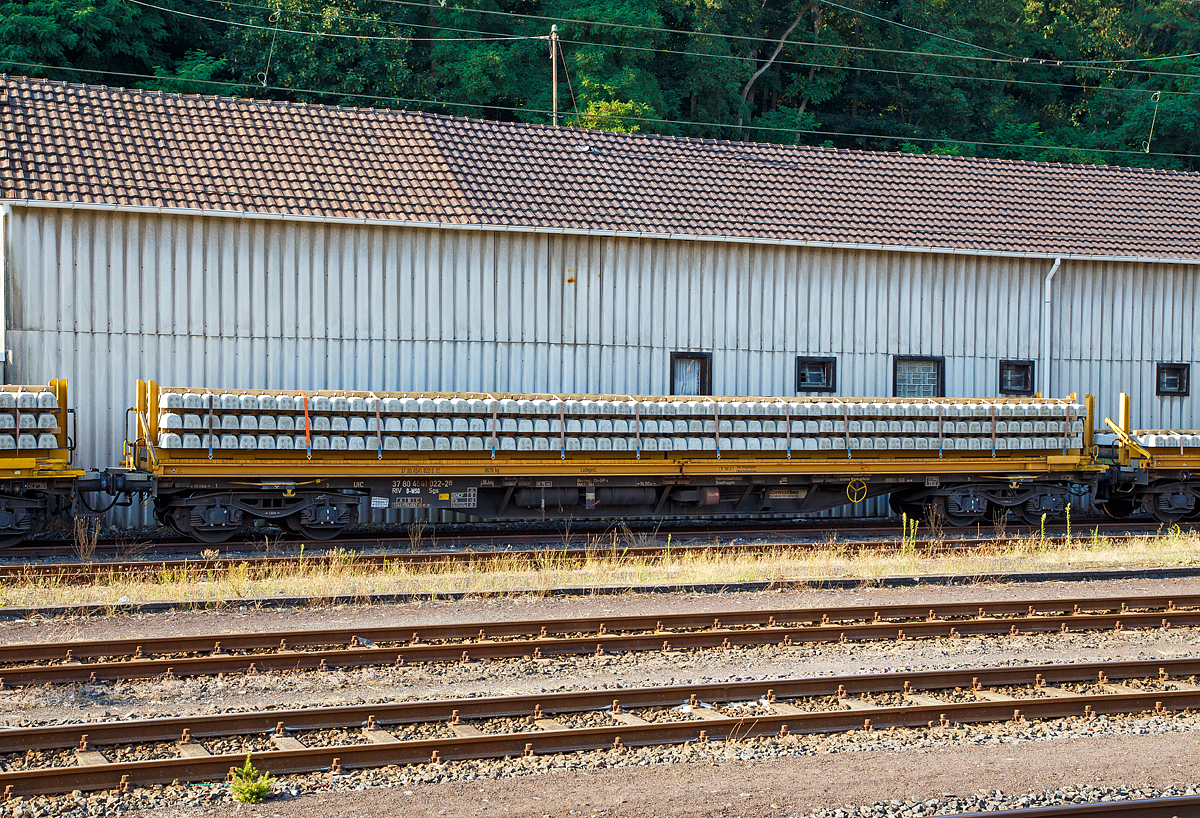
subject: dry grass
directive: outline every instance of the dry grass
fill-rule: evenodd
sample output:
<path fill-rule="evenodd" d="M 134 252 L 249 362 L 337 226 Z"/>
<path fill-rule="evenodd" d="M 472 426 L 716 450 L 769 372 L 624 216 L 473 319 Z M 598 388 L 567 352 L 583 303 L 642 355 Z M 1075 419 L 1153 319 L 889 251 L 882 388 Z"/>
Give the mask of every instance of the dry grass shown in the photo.
<path fill-rule="evenodd" d="M 67 585 L 52 579 L 28 577 L 0 585 L 0 607 L 28 607 L 71 604 L 115 605 L 123 601 L 176 601 L 205 606 L 247 603 L 282 596 L 367 598 L 376 594 L 417 594 L 435 596 L 451 592 L 490 594 L 545 592 L 564 587 L 592 588 L 651 584 L 721 584 L 756 581 L 811 581 L 851 577 L 868 581 L 886 576 L 955 574 L 967 577 L 1006 572 L 1178 566 L 1200 563 L 1200 536 L 1174 527 L 1147 538 L 1108 538 L 1097 534 L 1072 537 L 1067 541 L 1033 537 L 984 544 L 971 550 L 942 550 L 934 543 L 907 538 L 886 547 L 854 548 L 838 542 L 770 547 L 755 553 L 690 552 L 674 549 L 656 558 L 630 557 L 625 550 L 638 544 L 621 530 L 593 540 L 586 556 L 568 556 L 558 550 L 518 553 L 475 563 L 449 562 L 415 565 L 392 563 L 380 567 L 361 564 L 352 551 L 336 551 L 329 557 L 301 559 L 260 573 L 244 562 L 216 572 L 197 567 L 177 570 L 152 569 L 137 575 L 106 575 L 87 585 Z"/>

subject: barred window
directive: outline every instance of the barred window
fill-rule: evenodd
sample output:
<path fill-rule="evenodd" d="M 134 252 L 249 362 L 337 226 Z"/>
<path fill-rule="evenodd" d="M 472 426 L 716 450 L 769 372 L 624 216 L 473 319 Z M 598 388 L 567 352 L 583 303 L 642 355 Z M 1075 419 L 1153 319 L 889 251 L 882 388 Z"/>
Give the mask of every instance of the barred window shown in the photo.
<path fill-rule="evenodd" d="M 800 392 L 808 391 L 813 392 L 831 392 L 836 390 L 836 359 L 831 357 L 797 357 L 796 386 L 795 391 Z"/>
<path fill-rule="evenodd" d="M 1158 363 L 1156 369 L 1156 395 L 1161 396 L 1187 396 L 1189 392 L 1189 375 L 1190 365 L 1181 363 Z"/>
<path fill-rule="evenodd" d="M 944 359 L 901 356 L 895 356 L 893 360 L 894 364 L 894 397 L 941 397 L 945 396 L 944 385 Z"/>
<path fill-rule="evenodd" d="M 1032 395 L 1034 391 L 1034 361 L 1009 360 L 1000 362 L 1000 371 L 999 393 L 1006 395 Z"/>

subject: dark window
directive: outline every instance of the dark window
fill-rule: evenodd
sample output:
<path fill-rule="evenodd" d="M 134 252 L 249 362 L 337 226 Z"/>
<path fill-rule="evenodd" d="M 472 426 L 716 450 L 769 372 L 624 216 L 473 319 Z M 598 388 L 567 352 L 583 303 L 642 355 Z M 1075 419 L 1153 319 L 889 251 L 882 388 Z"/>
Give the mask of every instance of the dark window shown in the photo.
<path fill-rule="evenodd" d="M 711 383 L 711 353 L 687 352 L 671 352 L 671 385 L 670 394 L 675 395 L 693 396 L 710 395 L 712 390 Z"/>
<path fill-rule="evenodd" d="M 893 360 L 894 388 L 893 394 L 897 397 L 944 397 L 944 359 L 908 356 L 895 356 Z"/>
<path fill-rule="evenodd" d="M 1034 391 L 1034 361 L 1006 360 L 1000 362 L 999 375 L 999 393 L 1006 395 L 1032 395 Z"/>
<path fill-rule="evenodd" d="M 798 357 L 796 368 L 796 391 L 831 392 L 836 390 L 836 359 L 831 357 Z"/>
<path fill-rule="evenodd" d="M 1156 374 L 1156 394 L 1160 396 L 1187 396 L 1189 392 L 1189 364 L 1175 363 L 1158 363 Z"/>

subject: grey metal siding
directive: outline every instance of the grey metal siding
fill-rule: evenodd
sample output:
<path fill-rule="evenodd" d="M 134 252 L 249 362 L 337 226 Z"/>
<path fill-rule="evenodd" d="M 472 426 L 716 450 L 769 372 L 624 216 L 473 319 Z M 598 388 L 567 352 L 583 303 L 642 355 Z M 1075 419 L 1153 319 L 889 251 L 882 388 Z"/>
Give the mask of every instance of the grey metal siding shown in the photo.
<path fill-rule="evenodd" d="M 1000 359 L 1038 359 L 1041 347 L 1041 298 L 1047 260 L 700 241 L 287 222 L 274 220 L 61 210 L 14 206 L 9 220 L 5 290 L 9 381 L 69 377 L 80 420 L 78 462 L 89 468 L 114 463 L 120 458 L 124 419 L 136 377 L 216 387 L 661 393 L 669 388 L 669 355 L 675 349 L 713 352 L 713 388 L 717 394 L 794 394 L 795 355 L 836 356 L 840 395 L 890 395 L 893 354 L 944 356 L 946 392 L 952 396 L 995 396 Z M 1191 266 L 1066 261 L 1053 284 L 1053 393 L 1093 391 L 1103 411 L 1115 415 L 1118 390 L 1133 394 L 1137 422 L 1144 426 L 1200 427 L 1196 398 L 1155 398 L 1154 361 L 1194 361 L 1200 291 Z"/>

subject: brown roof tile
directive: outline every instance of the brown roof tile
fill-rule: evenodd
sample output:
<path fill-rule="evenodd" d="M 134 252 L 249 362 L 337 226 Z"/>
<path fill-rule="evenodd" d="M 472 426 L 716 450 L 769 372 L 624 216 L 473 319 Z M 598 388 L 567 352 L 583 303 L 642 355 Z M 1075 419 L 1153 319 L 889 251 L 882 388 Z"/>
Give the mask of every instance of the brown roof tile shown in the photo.
<path fill-rule="evenodd" d="M 453 118 L 395 110 L 344 108 L 77 85 L 0 75 L 0 196 L 10 198 L 228 209 L 281 213 L 751 237 L 1022 252 L 1200 258 L 1200 173 L 903 154 L 625 134 Z"/>

